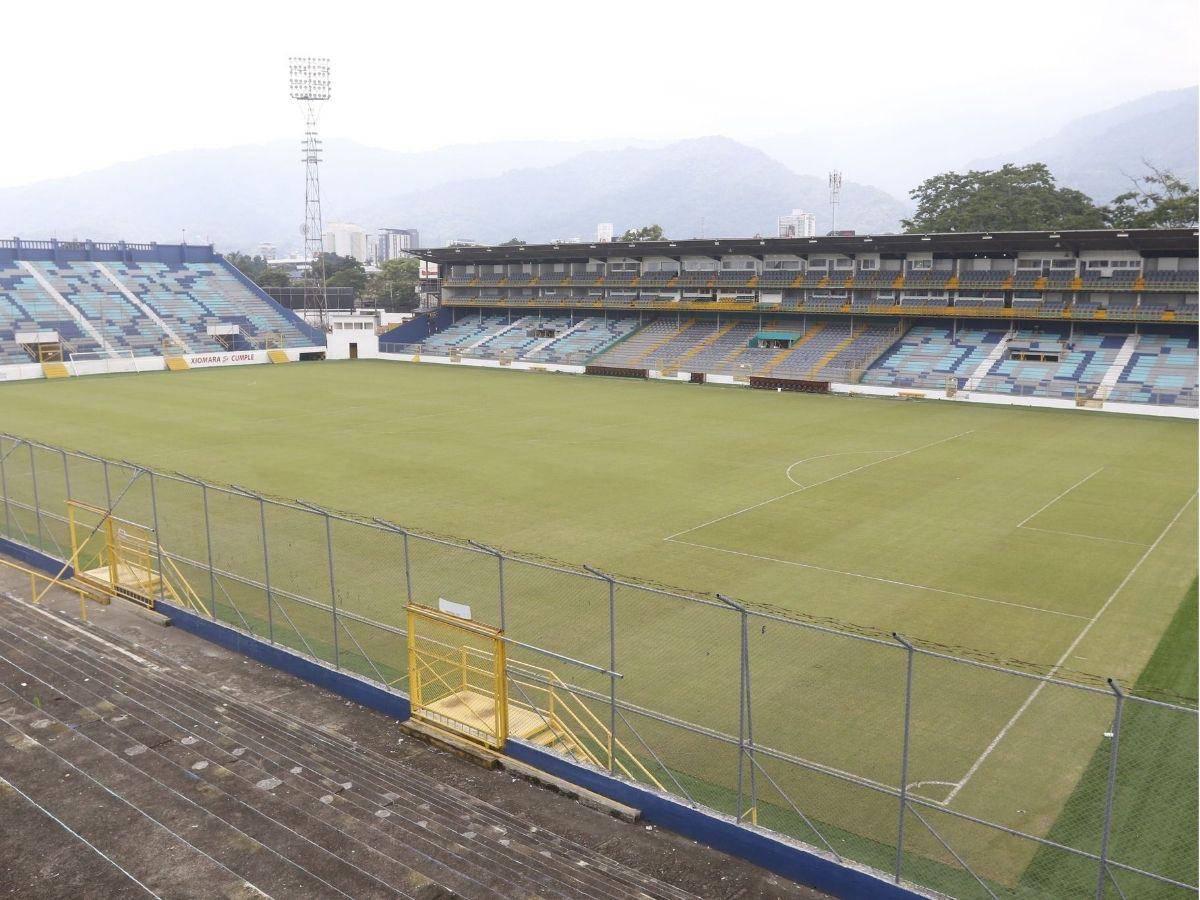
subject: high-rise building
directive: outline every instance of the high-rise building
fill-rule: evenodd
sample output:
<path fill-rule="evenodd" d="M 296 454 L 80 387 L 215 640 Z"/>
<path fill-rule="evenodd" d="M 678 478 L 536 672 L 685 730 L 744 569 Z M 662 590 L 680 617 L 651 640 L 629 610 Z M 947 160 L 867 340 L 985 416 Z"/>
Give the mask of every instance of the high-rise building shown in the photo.
<path fill-rule="evenodd" d="M 816 230 L 815 217 L 812 213 L 808 213 L 798 209 L 793 209 L 792 214 L 778 217 L 778 237 L 785 238 L 805 238 L 815 236 Z"/>
<path fill-rule="evenodd" d="M 351 257 L 365 264 L 369 259 L 367 243 L 367 235 L 364 229 L 357 225 L 349 223 L 330 223 L 326 228 L 323 237 L 323 248 L 325 252 L 345 257 Z"/>
<path fill-rule="evenodd" d="M 614 235 L 614 227 L 613 223 L 598 223 L 596 233 L 596 241 L 599 243 L 605 243 L 612 242 Z"/>
<path fill-rule="evenodd" d="M 264 242 L 258 246 L 258 255 L 268 261 L 276 259 L 278 254 L 276 246 L 272 243 Z"/>
<path fill-rule="evenodd" d="M 411 256 L 411 251 L 419 247 L 419 233 L 417 229 L 381 228 L 376 241 L 376 261 L 380 263 L 393 259 Z"/>

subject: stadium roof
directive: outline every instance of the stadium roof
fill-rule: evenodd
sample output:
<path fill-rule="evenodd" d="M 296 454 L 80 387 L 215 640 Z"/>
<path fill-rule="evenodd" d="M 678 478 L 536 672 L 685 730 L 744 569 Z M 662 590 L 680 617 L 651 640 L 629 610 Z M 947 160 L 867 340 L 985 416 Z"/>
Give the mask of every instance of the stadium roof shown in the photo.
<path fill-rule="evenodd" d="M 833 235 L 808 238 L 748 238 L 594 242 L 522 245 L 422 248 L 409 251 L 420 258 L 442 264 L 485 262 L 514 262 L 530 260 L 583 260 L 596 257 L 629 256 L 692 256 L 832 253 L 843 254 L 881 253 L 898 254 L 926 251 L 949 254 L 1009 254 L 1022 251 L 1051 250 L 1103 250 L 1126 249 L 1157 255 L 1196 255 L 1199 232 L 1194 228 L 1118 229 L 917 234 Z"/>

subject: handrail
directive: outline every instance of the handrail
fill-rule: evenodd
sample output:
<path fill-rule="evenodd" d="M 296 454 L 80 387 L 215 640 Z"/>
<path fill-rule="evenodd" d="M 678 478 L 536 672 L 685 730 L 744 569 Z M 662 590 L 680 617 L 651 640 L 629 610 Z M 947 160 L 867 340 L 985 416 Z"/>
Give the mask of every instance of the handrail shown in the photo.
<path fill-rule="evenodd" d="M 620 768 L 633 780 L 640 779 L 616 758 L 618 749 L 627 757 L 646 779 L 660 789 L 664 789 L 662 784 L 630 750 L 610 730 L 588 706 L 575 698 L 572 689 L 552 670 L 522 661 L 509 659 L 507 663 L 510 679 L 515 671 L 524 678 L 514 678 L 519 684 L 547 693 L 550 719 L 558 724 L 572 742 L 597 767 L 603 767 L 603 763 L 562 719 L 553 712 L 553 702 L 557 699 L 562 710 L 575 721 L 577 728 L 599 747 L 606 748 L 612 756 L 611 765 Z M 469 646 L 464 648 L 467 655 L 473 654 L 486 658 L 490 657 L 490 652 Z M 525 679 L 541 676 L 549 685 L 539 685 Z M 592 723 L 591 727 L 579 712 L 580 708 Z M 574 703 L 567 703 L 560 693 L 568 695 Z"/>
<path fill-rule="evenodd" d="M 7 559 L 0 558 L 0 564 L 28 575 L 30 579 L 30 600 L 35 605 L 39 605 L 39 596 L 37 592 L 37 583 L 40 579 L 52 586 L 57 585 L 78 595 L 80 602 L 80 614 L 83 621 L 87 621 L 86 600 L 91 597 L 91 593 L 78 584 L 70 582 Z"/>

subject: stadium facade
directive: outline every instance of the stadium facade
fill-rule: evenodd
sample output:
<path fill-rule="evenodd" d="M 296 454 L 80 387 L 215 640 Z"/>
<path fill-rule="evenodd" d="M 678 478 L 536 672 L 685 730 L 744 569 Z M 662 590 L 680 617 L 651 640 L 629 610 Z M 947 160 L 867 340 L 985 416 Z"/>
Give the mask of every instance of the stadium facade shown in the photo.
<path fill-rule="evenodd" d="M 1184 229 L 877 235 L 427 248 L 417 254 L 439 266 L 442 316 L 429 332 L 401 328 L 381 339 L 383 350 L 512 364 L 581 366 L 595 372 L 742 383 L 788 389 L 916 393 L 923 396 L 987 395 L 1088 405 L 1121 404 L 1194 409 L 1197 403 L 1197 231 Z"/>

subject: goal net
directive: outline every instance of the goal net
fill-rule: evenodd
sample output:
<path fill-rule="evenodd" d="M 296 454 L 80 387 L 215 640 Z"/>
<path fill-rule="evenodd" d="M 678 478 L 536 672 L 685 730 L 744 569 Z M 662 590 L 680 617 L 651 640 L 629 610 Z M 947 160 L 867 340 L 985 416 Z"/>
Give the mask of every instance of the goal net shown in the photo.
<path fill-rule="evenodd" d="M 136 373 L 140 371 L 137 359 L 133 350 L 115 349 L 111 351 L 70 352 L 69 357 L 69 368 L 73 376 L 92 374 L 127 373 Z"/>

